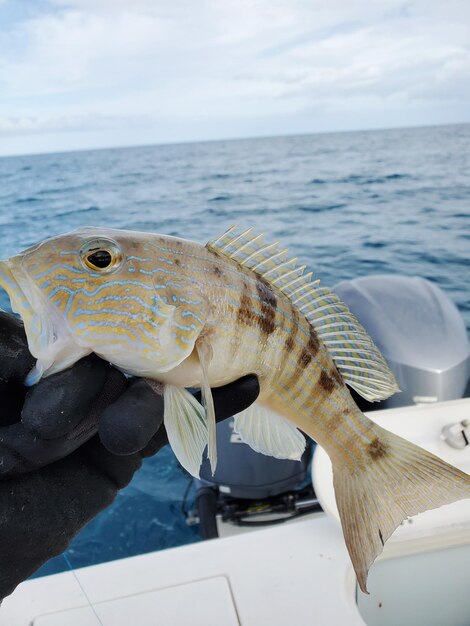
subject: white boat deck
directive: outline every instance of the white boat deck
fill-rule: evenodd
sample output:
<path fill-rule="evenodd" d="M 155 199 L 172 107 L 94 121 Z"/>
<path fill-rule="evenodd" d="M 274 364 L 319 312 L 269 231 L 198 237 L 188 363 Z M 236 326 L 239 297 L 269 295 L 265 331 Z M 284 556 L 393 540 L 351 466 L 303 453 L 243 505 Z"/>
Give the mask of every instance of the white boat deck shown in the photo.
<path fill-rule="evenodd" d="M 343 546 L 340 528 L 335 521 L 323 517 L 228 538 L 214 540 L 81 569 L 76 573 L 102 624 L 116 626 L 126 625 L 203 626 L 285 626 L 290 623 L 300 626 L 342 624 L 341 617 L 347 616 L 349 626 L 364 626 L 353 602 L 355 581 L 346 550 Z M 5 601 L 0 610 L 0 626 L 95 626 L 99 624 L 72 572 L 26 581 Z"/>

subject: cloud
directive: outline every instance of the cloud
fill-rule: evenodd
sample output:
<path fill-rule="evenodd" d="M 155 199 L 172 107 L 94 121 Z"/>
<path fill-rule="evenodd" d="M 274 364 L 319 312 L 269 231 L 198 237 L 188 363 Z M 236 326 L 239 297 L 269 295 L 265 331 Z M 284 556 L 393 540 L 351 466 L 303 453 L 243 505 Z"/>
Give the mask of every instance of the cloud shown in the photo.
<path fill-rule="evenodd" d="M 152 0 L 51 0 L 40 9 L 12 21 L 8 29 L 5 18 L 0 36 L 0 134 L 70 131 L 152 127 L 159 129 L 148 140 L 169 139 L 162 127 L 193 129 L 187 138 L 197 137 L 198 128 L 207 133 L 209 119 L 224 137 L 253 128 L 253 121 L 262 118 L 283 121 L 277 132 L 297 131 L 296 118 L 312 119 L 311 111 L 317 112 L 316 125 L 358 125 L 357 110 L 377 112 L 379 125 L 400 124 L 408 111 L 423 110 L 422 119 L 440 121 L 438 109 L 448 116 L 458 115 L 468 102 L 470 79 L 470 5 L 464 0 L 418 0 L 412 3 L 383 0 L 377 4 L 364 0 L 291 0 L 287 2 L 268 0 L 176 0 L 156 3 Z M 4 11 L 15 0 L 6 0 L 1 7 Z M 341 112 L 334 122 L 330 112 Z M 185 139 L 176 132 L 174 140 Z"/>
<path fill-rule="evenodd" d="M 80 131 L 84 128 L 91 130 L 99 130 L 115 128 L 124 121 L 120 118 L 116 119 L 111 116 L 95 115 L 77 115 L 36 116 L 32 115 L 12 116 L 0 116 L 0 134 L 8 135 L 46 133 L 54 133 L 68 131 Z"/>

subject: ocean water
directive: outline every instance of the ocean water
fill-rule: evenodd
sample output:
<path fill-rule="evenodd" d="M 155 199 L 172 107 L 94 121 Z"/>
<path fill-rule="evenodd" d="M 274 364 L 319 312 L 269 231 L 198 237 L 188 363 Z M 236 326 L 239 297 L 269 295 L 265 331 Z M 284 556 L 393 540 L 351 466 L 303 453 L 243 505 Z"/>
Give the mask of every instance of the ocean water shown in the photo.
<path fill-rule="evenodd" d="M 385 273 L 423 276 L 437 283 L 457 304 L 470 330 L 470 125 L 313 135 L 130 148 L 0 159 L 0 259 L 10 255 L 46 237 L 86 225 L 95 225 L 160 232 L 206 242 L 234 223 L 264 231 L 270 240 L 279 239 L 303 262 L 307 263 L 324 284 L 331 286 L 341 280 L 370 274 Z M 167 448 L 146 463 L 129 487 L 119 494 L 114 505 L 94 520 L 75 540 L 68 553 L 74 568 L 198 540 L 197 528 L 186 527 L 180 504 L 189 479 L 178 466 L 171 451 Z M 47 564 L 40 573 L 49 573 L 66 569 L 65 561 L 60 557 Z M 8 308 L 6 295 L 0 291 L 0 306 Z"/>

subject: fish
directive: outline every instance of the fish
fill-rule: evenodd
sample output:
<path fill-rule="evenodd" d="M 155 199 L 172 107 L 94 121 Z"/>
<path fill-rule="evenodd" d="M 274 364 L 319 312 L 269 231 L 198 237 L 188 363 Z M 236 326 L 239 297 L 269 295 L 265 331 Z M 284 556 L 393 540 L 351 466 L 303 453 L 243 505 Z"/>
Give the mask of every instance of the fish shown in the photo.
<path fill-rule="evenodd" d="M 279 458 L 300 459 L 309 436 L 325 449 L 332 462 L 336 500 L 344 537 L 361 591 L 366 592 L 369 569 L 395 529 L 408 517 L 470 496 L 470 476 L 426 451 L 378 426 L 359 410 L 347 386 L 371 402 L 382 400 L 399 391 L 395 378 L 376 345 L 345 304 L 275 242 L 266 242 L 262 234 L 233 227 L 207 245 L 166 235 L 89 227 L 46 240 L 0 263 L 0 285 L 8 292 L 13 310 L 23 319 L 29 347 L 37 362 L 25 381 L 30 385 L 68 367 L 92 351 L 126 373 L 163 385 L 165 426 L 170 443 L 181 465 L 194 476 L 198 476 L 205 449 L 213 472 L 217 465 L 216 426 L 211 390 L 249 374 L 256 374 L 261 389 L 257 402 L 234 418 L 235 428 L 243 441 L 259 452 Z M 187 389 L 199 386 L 203 402 L 199 403 Z"/>

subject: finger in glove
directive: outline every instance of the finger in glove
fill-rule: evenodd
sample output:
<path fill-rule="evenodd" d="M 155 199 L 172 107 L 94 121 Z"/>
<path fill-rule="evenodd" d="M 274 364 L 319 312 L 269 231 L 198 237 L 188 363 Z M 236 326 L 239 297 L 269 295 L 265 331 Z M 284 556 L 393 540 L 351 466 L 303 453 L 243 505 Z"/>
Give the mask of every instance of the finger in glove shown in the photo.
<path fill-rule="evenodd" d="M 18 319 L 13 316 L 0 310 L 0 381 L 13 381 L 22 382 L 35 363 L 35 359 L 29 352 L 23 325 Z"/>
<path fill-rule="evenodd" d="M 123 374 L 96 358 L 100 372 L 96 378 L 101 381 L 101 386 L 94 389 L 94 398 L 89 396 L 93 385 L 85 389 L 84 384 L 90 384 L 89 373 L 80 364 L 65 372 L 52 376 L 44 381 L 44 385 L 51 393 L 50 415 L 45 413 L 46 426 L 51 425 L 50 429 L 44 428 L 46 435 L 52 435 L 55 419 L 59 424 L 55 430 L 56 438 L 52 439 L 43 438 L 20 422 L 0 428 L 0 478 L 18 475 L 37 469 L 69 455 L 87 441 L 97 432 L 99 419 L 105 408 L 116 400 L 127 387 L 127 380 Z M 54 393 L 54 382 L 63 384 L 63 375 L 72 376 L 76 367 L 80 373 L 76 382 L 73 377 L 69 382 L 75 398 L 79 398 L 78 391 L 84 395 L 80 421 L 75 418 L 73 404 L 61 404 L 57 401 L 62 395 Z M 44 397 L 44 403 L 31 404 L 31 415 L 35 417 L 34 411 L 47 405 L 47 394 L 40 393 L 40 399 Z M 38 429 L 41 433 L 42 424 L 38 422 Z M 104 382 L 101 380 L 104 369 Z M 60 406 L 64 406 L 63 415 Z"/>
<path fill-rule="evenodd" d="M 30 389 L 26 396 L 22 413 L 22 423 L 26 429 L 44 439 L 53 439 L 61 437 L 73 430 L 84 418 L 88 413 L 93 402 L 103 387 L 110 368 L 108 364 L 93 354 L 75 363 L 73 367 L 46 378 Z"/>
<path fill-rule="evenodd" d="M 117 455 L 128 455 L 142 450 L 162 426 L 164 409 L 162 396 L 155 393 L 144 380 L 138 379 L 131 384 L 127 391 L 120 396 L 117 401 L 104 411 L 99 422 L 99 435 L 102 443 L 109 451 Z"/>

